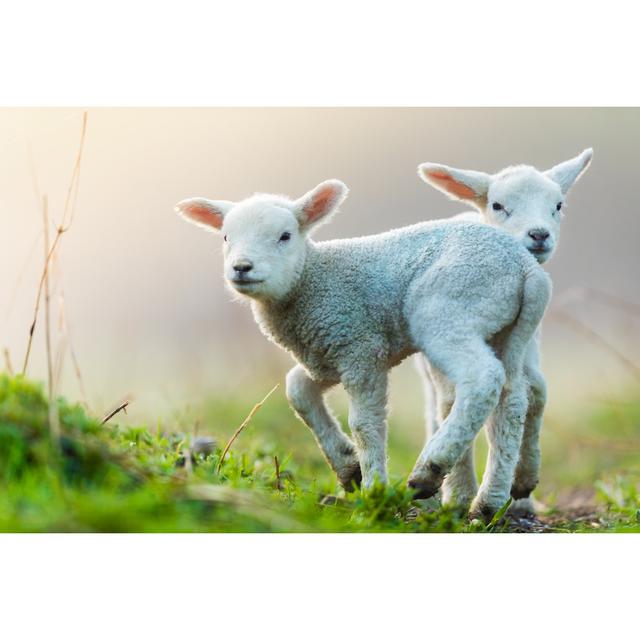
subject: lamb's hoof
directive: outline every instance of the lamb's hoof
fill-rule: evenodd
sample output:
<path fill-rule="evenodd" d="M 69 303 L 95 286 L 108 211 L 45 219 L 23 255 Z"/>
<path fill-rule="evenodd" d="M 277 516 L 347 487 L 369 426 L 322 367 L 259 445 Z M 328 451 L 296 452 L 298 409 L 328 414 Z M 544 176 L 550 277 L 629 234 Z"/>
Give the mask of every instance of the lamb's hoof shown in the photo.
<path fill-rule="evenodd" d="M 427 464 L 426 473 L 422 467 L 414 477 L 413 473 L 408 479 L 407 486 L 415 491 L 414 496 L 415 499 L 427 499 L 437 494 L 441 487 L 445 476 L 441 466 L 433 462 Z"/>
<path fill-rule="evenodd" d="M 535 488 L 537 484 L 537 482 L 530 484 L 517 485 L 515 484 L 512 486 L 510 494 L 514 500 L 518 500 L 528 498 Z"/>
<path fill-rule="evenodd" d="M 408 480 L 407 486 L 414 491 L 414 499 L 427 499 L 436 495 L 439 489 L 439 485 L 428 481 L 412 480 Z"/>
<path fill-rule="evenodd" d="M 486 524 L 490 523 L 494 516 L 499 511 L 500 507 L 494 507 L 488 504 L 479 502 L 479 503 L 473 504 L 469 512 L 469 518 L 471 521 L 476 520 L 480 520 Z"/>
<path fill-rule="evenodd" d="M 362 480 L 362 472 L 359 463 L 357 463 L 343 473 L 339 475 L 339 482 L 346 492 L 352 492 L 361 486 Z"/>

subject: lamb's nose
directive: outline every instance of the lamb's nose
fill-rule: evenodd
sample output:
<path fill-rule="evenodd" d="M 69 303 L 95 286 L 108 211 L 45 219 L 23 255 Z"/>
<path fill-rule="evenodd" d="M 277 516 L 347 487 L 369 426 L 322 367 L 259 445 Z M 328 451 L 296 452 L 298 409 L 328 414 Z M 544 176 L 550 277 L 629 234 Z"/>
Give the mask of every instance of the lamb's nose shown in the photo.
<path fill-rule="evenodd" d="M 233 264 L 233 268 L 236 272 L 243 273 L 247 273 L 253 269 L 253 263 L 248 260 L 240 260 Z"/>
<path fill-rule="evenodd" d="M 533 229 L 528 232 L 528 234 L 531 238 L 537 242 L 544 242 L 548 238 L 550 234 L 547 230 L 543 229 Z"/>

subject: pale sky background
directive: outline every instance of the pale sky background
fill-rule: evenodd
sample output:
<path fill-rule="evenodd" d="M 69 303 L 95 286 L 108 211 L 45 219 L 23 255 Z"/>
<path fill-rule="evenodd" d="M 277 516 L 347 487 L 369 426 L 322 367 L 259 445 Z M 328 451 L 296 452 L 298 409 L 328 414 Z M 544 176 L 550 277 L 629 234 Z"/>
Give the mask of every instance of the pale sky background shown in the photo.
<path fill-rule="evenodd" d="M 139 416 L 161 415 L 210 391 L 268 390 L 290 367 L 289 357 L 260 336 L 247 307 L 232 301 L 222 282 L 220 238 L 183 223 L 172 211 L 177 200 L 197 195 L 234 200 L 261 191 L 300 195 L 326 178 L 340 178 L 351 188 L 350 196 L 335 220 L 317 234 L 318 239 L 368 234 L 423 220 L 445 217 L 466 209 L 424 184 L 415 174 L 418 163 L 429 161 L 492 172 L 510 164 L 527 163 L 545 169 L 592 146 L 595 160 L 569 197 L 559 250 L 548 267 L 553 279 L 555 302 L 576 286 L 590 286 L 640 304 L 638 244 L 640 227 L 636 195 L 640 173 L 640 109 L 505 109 L 356 108 L 128 109 L 90 109 L 75 223 L 62 240 L 59 268 L 73 344 L 82 368 L 91 404 L 101 411 L 127 392 L 136 395 Z M 60 219 L 78 144 L 82 109 L 0 109 L 0 346 L 9 348 L 14 368 L 21 367 L 42 259 L 42 244 L 34 244 L 43 226 L 29 160 L 31 154 L 38 190 L 48 195 L 53 218 Z M 599 344 L 549 316 L 544 323 L 544 360 L 551 387 L 551 405 L 573 407 L 591 393 L 612 394 L 619 383 L 632 380 L 628 367 Z M 578 300 L 566 307 L 636 363 L 640 363 L 638 317 L 612 310 L 594 300 Z M 420 407 L 419 389 L 410 363 L 396 375 L 395 393 L 406 395 L 415 411 Z M 30 374 L 45 377 L 42 323 L 38 326 Z M 77 398 L 77 386 L 67 358 L 61 390 Z"/>

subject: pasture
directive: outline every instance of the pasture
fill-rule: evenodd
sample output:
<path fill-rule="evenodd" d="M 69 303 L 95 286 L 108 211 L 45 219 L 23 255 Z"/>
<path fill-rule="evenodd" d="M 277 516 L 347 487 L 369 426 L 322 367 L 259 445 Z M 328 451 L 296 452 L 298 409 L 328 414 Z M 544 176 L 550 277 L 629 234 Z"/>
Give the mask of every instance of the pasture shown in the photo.
<path fill-rule="evenodd" d="M 0 465 L 4 490 L 0 496 L 0 530 L 18 532 L 447 532 L 640 532 L 640 504 L 637 450 L 628 445 L 640 438 L 640 404 L 631 392 L 627 403 L 586 413 L 543 434 L 543 481 L 535 496 L 544 505 L 537 521 L 496 519 L 488 525 L 469 521 L 463 513 L 441 508 L 435 500 L 415 501 L 404 485 L 417 451 L 414 427 L 390 418 L 390 485 L 368 493 L 341 494 L 309 431 L 292 413 L 278 388 L 252 416 L 219 465 L 224 446 L 248 414 L 254 400 L 245 395 L 207 398 L 198 409 L 203 420 L 197 425 L 180 416 L 149 426 L 120 425 L 121 412 L 103 424 L 78 405 L 59 398 L 60 433 L 52 437 L 48 424 L 49 411 L 42 385 L 4 374 L 0 378 Z M 206 435 L 213 439 L 211 453 L 189 454 L 191 444 Z M 484 442 L 479 438 L 478 453 L 484 454 Z"/>

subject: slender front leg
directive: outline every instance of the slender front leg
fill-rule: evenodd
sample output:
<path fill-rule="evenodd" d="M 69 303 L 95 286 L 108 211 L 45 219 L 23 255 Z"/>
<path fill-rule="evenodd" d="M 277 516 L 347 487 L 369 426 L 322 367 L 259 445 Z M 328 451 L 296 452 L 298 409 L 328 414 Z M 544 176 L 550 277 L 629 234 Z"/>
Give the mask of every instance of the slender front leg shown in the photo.
<path fill-rule="evenodd" d="M 324 456 L 330 466 L 336 474 L 341 485 L 348 491 L 353 490 L 354 484 L 359 485 L 361 481 L 361 474 L 359 462 L 355 445 L 346 435 L 335 418 L 330 412 L 324 401 L 323 394 L 331 385 L 313 381 L 302 366 L 298 365 L 290 370 L 286 378 L 286 391 L 289 402 L 300 419 L 311 429 Z"/>
<path fill-rule="evenodd" d="M 475 475 L 473 441 L 455 464 L 444 480 L 441 488 L 442 496 L 442 503 L 446 505 L 463 507 L 467 509 L 477 493 L 478 488 Z M 435 427 L 431 432 L 430 437 L 434 435 L 438 428 L 446 419 L 450 413 L 455 399 L 455 387 L 443 374 L 436 369 L 429 366 L 430 381 L 434 388 L 434 395 L 437 399 L 437 408 L 434 423 Z"/>
<path fill-rule="evenodd" d="M 516 379 L 510 381 L 504 389 L 497 407 L 487 423 L 487 433 L 489 444 L 489 452 L 487 464 L 480 489 L 471 507 L 471 516 L 489 519 L 500 509 L 509 498 L 520 451 L 527 405 L 526 383 L 523 377 L 519 375 Z"/>
<path fill-rule="evenodd" d="M 425 446 L 408 479 L 408 487 L 415 489 L 417 498 L 429 498 L 437 492 L 446 476 L 458 461 L 469 449 L 477 433 L 496 405 L 505 380 L 504 368 L 486 344 L 478 340 L 465 341 L 463 336 L 447 341 L 441 336 L 426 336 L 424 350 L 429 357 L 455 386 L 455 399 L 451 410 L 437 432 Z"/>
<path fill-rule="evenodd" d="M 357 380 L 343 379 L 343 383 L 350 397 L 349 420 L 349 425 L 358 449 L 364 487 L 371 487 L 376 480 L 383 483 L 387 483 L 387 372 L 373 371 L 370 375 L 361 377 Z"/>

